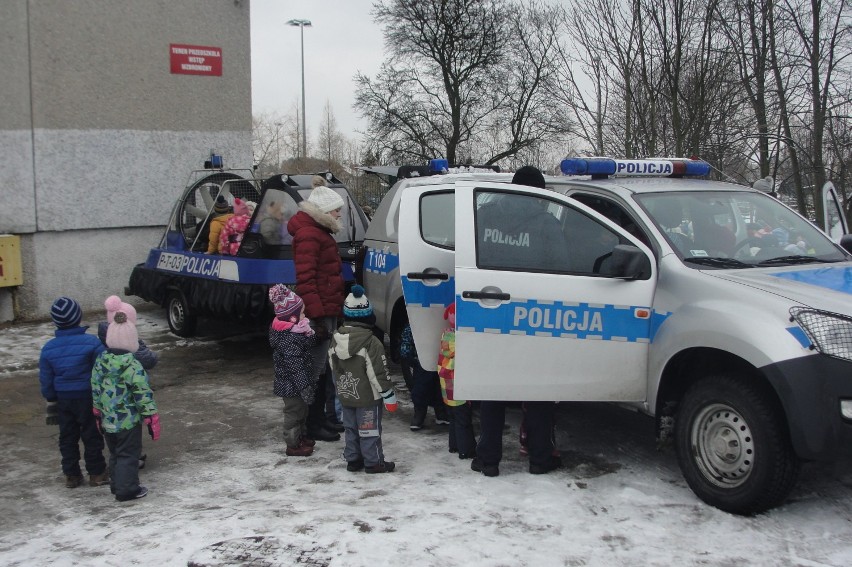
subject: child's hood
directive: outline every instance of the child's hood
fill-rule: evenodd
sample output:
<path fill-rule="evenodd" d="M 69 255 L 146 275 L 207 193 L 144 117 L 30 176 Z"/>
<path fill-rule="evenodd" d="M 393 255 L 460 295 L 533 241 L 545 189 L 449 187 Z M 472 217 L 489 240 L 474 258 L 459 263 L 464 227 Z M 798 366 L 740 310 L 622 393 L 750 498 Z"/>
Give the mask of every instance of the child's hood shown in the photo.
<path fill-rule="evenodd" d="M 344 360 L 351 358 L 360 351 L 367 347 L 373 336 L 372 330 L 369 326 L 358 323 L 346 323 L 337 330 L 334 334 L 334 341 L 333 352 L 339 359 Z"/>

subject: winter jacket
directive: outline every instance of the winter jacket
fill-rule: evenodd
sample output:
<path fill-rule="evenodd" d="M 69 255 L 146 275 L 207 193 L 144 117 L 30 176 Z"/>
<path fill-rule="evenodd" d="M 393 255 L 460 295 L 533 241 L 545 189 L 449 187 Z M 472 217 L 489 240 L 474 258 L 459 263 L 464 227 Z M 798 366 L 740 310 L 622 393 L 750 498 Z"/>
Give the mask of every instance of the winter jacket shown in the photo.
<path fill-rule="evenodd" d="M 88 327 L 79 326 L 68 329 L 56 329 L 54 338 L 44 345 L 41 351 L 39 363 L 39 377 L 42 396 L 49 401 L 60 399 L 83 399 L 91 397 L 90 379 L 93 367 L 97 358 L 105 349 L 97 337 L 85 333 Z"/>
<path fill-rule="evenodd" d="M 276 396 L 294 398 L 299 397 L 308 405 L 313 403 L 317 387 L 317 378 L 313 372 L 313 358 L 311 350 L 319 341 L 316 334 L 309 335 L 285 330 L 277 331 L 270 325 L 269 334 L 269 343 L 273 350 L 274 374 L 274 384 L 273 391 Z"/>
<path fill-rule="evenodd" d="M 438 372 L 443 400 L 446 405 L 453 406 L 458 406 L 467 403 L 463 400 L 459 400 L 454 397 L 454 368 L 455 346 L 455 329 L 449 328 L 442 332 L 438 362 Z"/>
<path fill-rule="evenodd" d="M 158 362 L 159 358 L 157 353 L 151 350 L 142 339 L 139 339 L 139 349 L 134 353 L 134 357 L 138 360 L 146 371 L 154 368 Z M 103 321 L 98 324 L 98 337 L 106 349 L 106 334 L 109 324 L 107 321 Z"/>
<path fill-rule="evenodd" d="M 388 377 L 384 346 L 374 335 L 371 326 L 363 323 L 346 321 L 332 336 L 329 354 L 335 378 L 335 385 L 339 401 L 343 407 L 369 407 L 382 402 L 381 392 L 392 389 L 392 383 Z"/>
<path fill-rule="evenodd" d="M 323 213 L 314 205 L 306 200 L 299 204 L 300 210 L 288 221 L 287 230 L 293 237 L 292 247 L 296 273 L 296 291 L 305 303 L 305 316 L 313 320 L 323 317 L 337 317 L 341 315 L 345 297 L 342 273 L 342 263 L 336 241 L 332 235 L 339 230 L 339 224 L 329 213 Z"/>
<path fill-rule="evenodd" d="M 109 349 L 99 355 L 91 374 L 91 385 L 94 408 L 102 413 L 102 427 L 105 433 L 115 433 L 131 429 L 141 422 L 144 417 L 158 413 L 146 372 L 131 352 L 118 349 Z"/>
<path fill-rule="evenodd" d="M 236 255 L 243 239 L 244 234 L 249 226 L 251 218 L 249 215 L 234 215 L 226 221 L 220 232 L 219 239 L 219 253 L 226 255 Z"/>
<path fill-rule="evenodd" d="M 221 214 L 210 219 L 209 224 L 209 231 L 207 253 L 219 253 L 220 234 L 225 224 L 234 215 L 231 213 Z"/>

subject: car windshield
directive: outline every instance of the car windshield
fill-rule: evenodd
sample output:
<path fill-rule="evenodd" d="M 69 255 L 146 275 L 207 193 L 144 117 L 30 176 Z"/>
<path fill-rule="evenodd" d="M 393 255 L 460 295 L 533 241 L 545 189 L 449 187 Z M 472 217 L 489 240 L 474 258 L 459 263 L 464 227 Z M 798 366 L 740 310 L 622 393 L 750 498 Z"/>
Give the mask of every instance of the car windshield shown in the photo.
<path fill-rule="evenodd" d="M 723 192 L 655 193 L 638 195 L 637 199 L 659 229 L 687 264 L 696 267 L 728 269 L 801 264 L 805 263 L 842 261 L 847 259 L 846 254 L 815 226 L 770 196 L 760 193 L 744 191 L 740 192 Z"/>

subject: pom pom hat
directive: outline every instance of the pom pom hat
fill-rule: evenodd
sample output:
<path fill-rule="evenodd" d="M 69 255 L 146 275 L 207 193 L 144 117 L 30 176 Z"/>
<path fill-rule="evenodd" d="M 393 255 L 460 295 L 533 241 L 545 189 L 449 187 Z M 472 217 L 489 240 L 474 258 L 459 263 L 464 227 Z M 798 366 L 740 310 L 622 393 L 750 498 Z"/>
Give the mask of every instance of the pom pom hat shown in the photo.
<path fill-rule="evenodd" d="M 451 327 L 455 327 L 456 314 L 456 310 L 455 303 L 451 303 L 445 310 L 444 315 L 444 319 L 447 320 Z"/>
<path fill-rule="evenodd" d="M 80 305 L 73 299 L 64 296 L 56 299 L 51 308 L 51 317 L 55 325 L 61 329 L 65 329 L 75 327 L 79 325 L 82 319 L 82 311 Z"/>
<path fill-rule="evenodd" d="M 300 313 L 304 306 L 303 300 L 288 288 L 282 284 L 276 284 L 270 288 L 269 293 L 270 300 L 273 304 L 275 314 L 278 319 L 283 321 L 298 322 Z"/>
<path fill-rule="evenodd" d="M 116 311 L 113 317 L 113 322 L 109 324 L 106 335 L 106 346 L 111 349 L 124 350 L 133 353 L 137 351 L 139 347 L 139 343 L 138 334 L 135 325 L 124 311 L 120 309 Z"/>
<path fill-rule="evenodd" d="M 344 317 L 352 319 L 359 319 L 368 317 L 373 314 L 373 309 L 366 295 L 363 287 L 359 285 L 354 285 L 350 293 L 345 300 L 343 308 Z"/>
<path fill-rule="evenodd" d="M 225 214 L 230 212 L 230 207 L 226 199 L 221 195 L 219 195 L 216 200 L 213 209 L 214 213 L 219 214 Z"/>
<path fill-rule="evenodd" d="M 345 205 L 342 197 L 332 189 L 325 186 L 318 186 L 313 189 L 307 200 L 319 208 L 324 214 L 341 208 Z"/>
<path fill-rule="evenodd" d="M 107 319 L 108 323 L 113 323 L 116 312 L 121 311 L 126 315 L 127 319 L 135 325 L 137 321 L 137 314 L 135 308 L 131 305 L 122 301 L 118 296 L 112 295 L 107 298 L 104 304 L 107 314 Z"/>

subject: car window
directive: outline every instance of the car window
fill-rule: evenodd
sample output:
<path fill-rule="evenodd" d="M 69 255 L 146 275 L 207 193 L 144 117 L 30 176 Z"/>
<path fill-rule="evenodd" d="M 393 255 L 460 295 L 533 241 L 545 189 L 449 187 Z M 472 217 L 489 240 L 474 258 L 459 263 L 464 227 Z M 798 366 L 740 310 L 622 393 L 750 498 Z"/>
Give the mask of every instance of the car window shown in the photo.
<path fill-rule="evenodd" d="M 420 230 L 422 239 L 426 242 L 443 248 L 454 249 L 455 243 L 454 193 L 450 192 L 425 193 L 421 198 L 420 205 Z"/>
<path fill-rule="evenodd" d="M 792 257 L 809 257 L 826 261 L 839 261 L 846 257 L 821 231 L 770 196 L 753 192 L 707 192 L 643 194 L 637 198 L 658 227 L 684 258 L 735 258 L 747 266 L 756 265 Z"/>
<path fill-rule="evenodd" d="M 476 192 L 477 266 L 484 269 L 515 270 L 593 275 L 606 273 L 606 263 L 615 245 L 620 243 L 620 237 L 607 227 L 582 213 L 561 203 L 533 195 L 481 190 Z"/>

